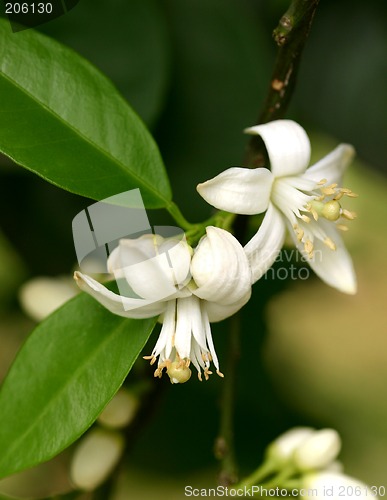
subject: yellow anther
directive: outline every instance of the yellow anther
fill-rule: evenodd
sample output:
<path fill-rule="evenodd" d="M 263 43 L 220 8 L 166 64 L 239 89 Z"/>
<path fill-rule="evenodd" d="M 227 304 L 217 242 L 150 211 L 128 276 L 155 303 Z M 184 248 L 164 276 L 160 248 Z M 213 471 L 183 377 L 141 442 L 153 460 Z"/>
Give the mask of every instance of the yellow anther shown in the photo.
<path fill-rule="evenodd" d="M 342 209 L 341 212 L 341 216 L 347 219 L 348 220 L 354 220 L 357 216 L 357 214 L 355 212 L 344 209 Z"/>
<path fill-rule="evenodd" d="M 320 180 L 317 184 L 318 185 L 321 185 L 319 186 L 326 184 L 327 180 L 328 179 L 324 179 Z"/>
<path fill-rule="evenodd" d="M 143 359 L 148 360 L 150 360 L 150 365 L 153 365 L 156 361 L 156 357 L 152 355 L 148 355 L 150 356 L 143 356 Z"/>
<path fill-rule="evenodd" d="M 312 241 L 308 240 L 306 240 L 304 244 L 304 248 L 306 253 L 308 254 L 309 258 L 312 258 L 313 254 L 314 247 Z"/>
<path fill-rule="evenodd" d="M 218 370 L 216 372 L 218 375 L 219 376 L 222 378 L 224 378 L 224 374 Z"/>
<path fill-rule="evenodd" d="M 349 197 L 358 197 L 358 194 L 354 193 L 351 189 L 347 188 L 340 188 L 340 192 Z"/>
<path fill-rule="evenodd" d="M 305 215 L 301 215 L 301 218 L 304 222 L 309 223 L 310 223 L 311 220 L 310 217 L 309 217 Z"/>
<path fill-rule="evenodd" d="M 332 250 L 336 250 L 336 246 L 332 240 L 328 237 L 326 239 L 325 237 L 324 243 L 326 246 Z"/>
<path fill-rule="evenodd" d="M 348 227 L 342 224 L 338 224 L 336 225 L 337 229 L 338 229 L 345 232 L 346 231 L 350 230 L 349 229 Z"/>
<path fill-rule="evenodd" d="M 344 193 L 340 191 L 341 192 L 339 192 L 335 195 L 333 199 L 337 201 L 341 199 L 344 195 Z"/>
<path fill-rule="evenodd" d="M 295 231 L 296 235 L 298 241 L 301 242 L 304 235 L 304 231 L 301 229 L 299 227 L 296 223 L 293 227 Z"/>
<path fill-rule="evenodd" d="M 326 196 L 334 195 L 336 193 L 336 189 L 330 186 L 322 188 L 320 188 L 320 191 Z"/>

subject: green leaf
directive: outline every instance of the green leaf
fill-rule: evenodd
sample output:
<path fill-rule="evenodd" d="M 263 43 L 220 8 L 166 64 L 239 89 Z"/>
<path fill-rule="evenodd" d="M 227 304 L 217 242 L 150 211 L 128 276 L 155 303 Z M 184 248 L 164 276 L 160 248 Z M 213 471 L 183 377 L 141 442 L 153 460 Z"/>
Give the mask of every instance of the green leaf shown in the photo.
<path fill-rule="evenodd" d="M 161 2 L 157 0 L 144 0 L 116 1 L 108 9 L 106 0 L 82 0 L 70 15 L 60 17 L 53 22 L 47 23 L 38 28 L 43 32 L 77 51 L 108 75 L 131 105 L 147 124 L 154 124 L 163 106 L 168 85 L 170 68 L 169 41 L 165 16 L 163 15 Z"/>
<path fill-rule="evenodd" d="M 0 150 L 16 162 L 58 186 L 75 193 L 97 200 L 134 188 L 140 188 L 146 208 L 158 208 L 166 206 L 171 200 L 170 187 L 158 148 L 145 126 L 108 79 L 93 66 L 70 49 L 32 30 L 13 34 L 7 22 L 0 19 Z"/>
<path fill-rule="evenodd" d="M 50 459 L 72 443 L 90 426 L 121 385 L 146 342 L 155 324 L 157 319 L 133 320 L 113 315 L 86 294 L 80 294 L 50 316 L 34 330 L 20 351 L 0 391 L 0 478 Z"/>

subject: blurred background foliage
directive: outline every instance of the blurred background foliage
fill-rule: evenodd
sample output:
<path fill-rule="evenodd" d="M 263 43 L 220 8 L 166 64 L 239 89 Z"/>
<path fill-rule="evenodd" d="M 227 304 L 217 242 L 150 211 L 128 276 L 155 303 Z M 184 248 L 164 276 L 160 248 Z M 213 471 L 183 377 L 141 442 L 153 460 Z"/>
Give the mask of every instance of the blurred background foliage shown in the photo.
<path fill-rule="evenodd" d="M 346 239 L 355 261 L 359 279 L 359 294 L 354 297 L 343 296 L 315 279 L 300 282 L 262 279 L 255 287 L 254 296 L 242 312 L 241 358 L 237 376 L 236 445 L 241 472 L 248 473 L 259 464 L 265 444 L 291 425 L 334 426 L 344 437 L 343 459 L 348 473 L 376 485 L 387 484 L 387 403 L 385 385 L 387 374 L 386 267 L 384 258 L 386 241 L 386 169 L 387 7 L 385 1 L 325 0 L 320 4 L 301 65 L 298 85 L 287 117 L 298 120 L 311 134 L 315 160 L 342 141 L 355 144 L 359 159 L 347 175 L 345 184 L 361 195 L 352 205 L 359 214 Z M 40 27 L 41 31 L 72 47 L 108 75 L 151 129 L 158 142 L 170 176 L 175 200 L 189 220 L 199 220 L 208 216 L 211 210 L 196 193 L 195 186 L 230 166 L 240 164 L 247 141 L 241 130 L 255 122 L 268 86 L 276 52 L 270 34 L 289 5 L 287 0 L 81 0 L 78 6 L 63 17 Z M 185 483 L 201 487 L 214 484 L 217 464 L 212 451 L 217 432 L 222 381 L 214 376 L 208 383 L 189 382 L 183 386 L 171 386 L 167 380 L 156 381 L 151 399 L 145 404 L 143 424 L 130 433 L 126 461 L 117 472 L 118 482 L 101 498 L 125 499 L 182 498 Z M 17 298 L 20 285 L 29 278 L 40 275 L 70 274 L 75 262 L 71 231 L 71 219 L 90 202 L 51 186 L 5 158 L 0 158 L 0 377 L 4 376 L 19 346 L 34 324 L 22 313 Z M 65 477 L 67 454 L 54 474 L 44 469 L 25 481 L 24 492 L 17 491 L 18 497 L 37 497 L 71 488 Z M 226 360 L 227 323 L 212 326 L 220 360 Z M 151 371 L 141 359 L 128 380 L 128 386 L 139 377 L 151 377 Z M 161 211 L 149 213 L 152 224 L 167 223 L 167 215 Z M 16 493 L 9 481 L 1 483 L 0 490 Z M 151 350 L 156 335 L 152 336 L 147 352 Z"/>

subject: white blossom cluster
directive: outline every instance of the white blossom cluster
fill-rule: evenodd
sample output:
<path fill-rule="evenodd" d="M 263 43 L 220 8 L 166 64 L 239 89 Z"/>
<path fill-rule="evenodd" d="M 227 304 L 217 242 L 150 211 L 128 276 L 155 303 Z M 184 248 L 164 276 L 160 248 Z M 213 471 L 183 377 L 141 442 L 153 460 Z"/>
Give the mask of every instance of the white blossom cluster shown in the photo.
<path fill-rule="evenodd" d="M 247 133 L 260 135 L 265 144 L 270 161 L 270 168 L 230 168 L 213 179 L 198 185 L 197 190 L 206 201 L 216 208 L 237 214 L 265 214 L 259 230 L 244 247 L 229 231 L 210 225 L 196 247 L 192 248 L 184 239 L 164 238 L 159 235 L 146 235 L 136 239 L 123 239 L 109 257 L 108 268 L 117 280 L 123 280 L 133 293 L 132 297 L 114 293 L 94 279 L 79 272 L 75 272 L 75 279 L 79 287 L 91 295 L 113 313 L 130 318 L 146 318 L 158 316 L 162 326 L 159 338 L 149 358 L 152 364 L 158 363 L 154 374 L 160 378 L 165 368 L 172 383 L 185 383 L 191 376 L 190 364 L 196 368 L 200 381 L 210 375 L 212 362 L 218 375 L 222 376 L 211 333 L 210 323 L 223 320 L 237 312 L 250 299 L 252 286 L 272 266 L 284 243 L 287 230 L 290 234 L 296 246 L 309 262 L 314 271 L 323 281 L 343 292 L 353 294 L 356 290 L 356 280 L 351 258 L 345 248 L 339 232 L 347 229 L 343 222 L 354 218 L 355 214 L 342 207 L 343 198 L 356 196 L 351 190 L 342 187 L 341 176 L 354 155 L 352 146 L 342 144 L 316 164 L 308 168 L 310 157 L 310 141 L 303 127 L 290 120 L 280 120 L 246 129 Z"/>

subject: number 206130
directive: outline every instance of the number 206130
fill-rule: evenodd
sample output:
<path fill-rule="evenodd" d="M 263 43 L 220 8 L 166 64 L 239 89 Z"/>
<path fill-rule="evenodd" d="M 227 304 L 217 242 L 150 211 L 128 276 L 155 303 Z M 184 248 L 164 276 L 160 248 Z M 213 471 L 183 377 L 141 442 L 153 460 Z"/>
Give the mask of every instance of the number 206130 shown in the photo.
<path fill-rule="evenodd" d="M 29 3 L 23 2 L 25 3 L 5 3 L 5 13 L 8 14 L 51 14 L 53 10 L 53 7 L 51 3 L 42 3 L 44 2 L 36 3 Z"/>

